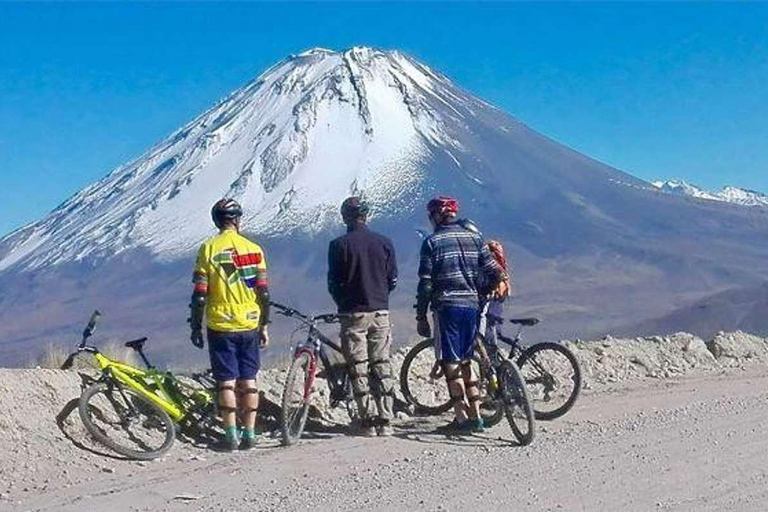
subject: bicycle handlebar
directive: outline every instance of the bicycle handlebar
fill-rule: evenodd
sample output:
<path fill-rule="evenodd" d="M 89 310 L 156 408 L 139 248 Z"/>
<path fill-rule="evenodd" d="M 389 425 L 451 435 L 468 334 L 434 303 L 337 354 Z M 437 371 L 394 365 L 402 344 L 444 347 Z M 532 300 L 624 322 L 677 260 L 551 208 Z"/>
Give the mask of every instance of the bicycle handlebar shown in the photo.
<path fill-rule="evenodd" d="M 70 354 L 60 368 L 63 370 L 68 370 L 73 366 L 75 357 L 76 357 L 82 352 L 94 353 L 98 353 L 98 349 L 94 347 L 86 346 L 82 345 L 77 347 L 76 351 Z"/>
<path fill-rule="evenodd" d="M 277 313 L 287 317 L 297 317 L 307 324 L 311 325 L 318 321 L 321 321 L 327 323 L 336 323 L 339 319 L 339 315 L 331 313 L 312 316 L 306 315 L 295 309 L 276 302 L 270 302 L 270 305 L 277 310 Z"/>

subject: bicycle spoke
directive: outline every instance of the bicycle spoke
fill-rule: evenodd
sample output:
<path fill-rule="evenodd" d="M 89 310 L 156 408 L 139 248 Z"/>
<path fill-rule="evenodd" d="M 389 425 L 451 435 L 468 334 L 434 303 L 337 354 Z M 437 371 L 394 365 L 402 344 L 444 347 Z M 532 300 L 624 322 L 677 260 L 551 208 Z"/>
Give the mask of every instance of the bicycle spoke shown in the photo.
<path fill-rule="evenodd" d="M 292 444 L 301 436 L 306 420 L 313 390 L 308 390 L 310 375 L 310 358 L 308 354 L 299 354 L 292 364 L 288 374 L 283 392 L 282 403 L 282 418 L 283 440 L 285 444 Z"/>
<path fill-rule="evenodd" d="M 534 408 L 538 411 L 546 411 L 555 409 L 561 406 L 572 394 L 576 379 L 570 363 L 567 358 L 557 351 L 542 351 L 531 357 L 521 369 L 528 388 L 529 397 L 534 404 Z"/>
<path fill-rule="evenodd" d="M 167 433 L 162 420 L 156 417 L 154 411 L 144 406 L 132 396 L 128 399 L 133 403 L 128 403 L 123 396 L 111 389 L 108 389 L 93 396 L 89 402 L 87 410 L 94 427 L 106 437 L 121 445 L 143 452 L 155 450 L 164 443 Z"/>

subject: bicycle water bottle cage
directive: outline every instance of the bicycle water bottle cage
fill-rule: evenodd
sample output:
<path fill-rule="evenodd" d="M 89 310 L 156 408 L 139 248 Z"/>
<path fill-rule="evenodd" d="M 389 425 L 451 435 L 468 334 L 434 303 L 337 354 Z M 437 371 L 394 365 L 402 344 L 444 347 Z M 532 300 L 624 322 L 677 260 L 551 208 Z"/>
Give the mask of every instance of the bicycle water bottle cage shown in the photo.
<path fill-rule="evenodd" d="M 533 326 L 539 323 L 541 321 L 537 318 L 523 318 L 521 319 L 510 319 L 510 323 L 523 326 Z"/>

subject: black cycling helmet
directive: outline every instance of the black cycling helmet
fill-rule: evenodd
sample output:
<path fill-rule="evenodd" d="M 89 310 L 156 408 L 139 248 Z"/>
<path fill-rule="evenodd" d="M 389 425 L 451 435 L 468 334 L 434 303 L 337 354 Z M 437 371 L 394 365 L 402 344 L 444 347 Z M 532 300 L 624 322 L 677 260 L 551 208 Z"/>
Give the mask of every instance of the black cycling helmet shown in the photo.
<path fill-rule="evenodd" d="M 241 217 L 243 213 L 242 208 L 238 202 L 233 199 L 225 198 L 216 202 L 212 207 L 211 214 L 213 221 L 217 228 L 221 229 L 227 221 L 232 221 Z"/>
<path fill-rule="evenodd" d="M 365 219 L 369 212 L 369 206 L 362 198 L 354 196 L 346 199 L 341 206 L 341 214 L 344 221 L 348 223 L 360 219 Z"/>

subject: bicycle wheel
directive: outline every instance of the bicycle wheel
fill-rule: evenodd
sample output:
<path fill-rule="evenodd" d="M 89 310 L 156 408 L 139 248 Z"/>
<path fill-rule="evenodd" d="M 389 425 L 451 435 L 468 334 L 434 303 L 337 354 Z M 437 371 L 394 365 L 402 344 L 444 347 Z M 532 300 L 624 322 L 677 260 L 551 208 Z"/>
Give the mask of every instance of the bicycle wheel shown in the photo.
<path fill-rule="evenodd" d="M 525 350 L 518 359 L 517 364 L 526 383 L 527 390 L 537 419 L 542 420 L 551 420 L 562 416 L 572 408 L 576 401 L 580 392 L 582 383 L 582 376 L 580 366 L 574 354 L 566 347 L 557 343 L 546 342 L 534 345 Z"/>
<path fill-rule="evenodd" d="M 451 406 L 447 385 L 442 377 L 432 378 L 431 374 L 436 362 L 432 339 L 425 339 L 413 347 L 406 356 L 400 371 L 400 383 L 401 391 L 406 401 L 415 407 L 415 413 L 423 415 L 437 415 L 442 414 L 450 410 Z"/>
<path fill-rule="evenodd" d="M 173 444 L 176 433 L 173 422 L 167 413 L 156 404 L 130 388 L 119 388 L 113 383 L 98 382 L 87 388 L 80 398 L 78 407 L 81 420 L 92 437 L 105 446 L 119 454 L 133 459 L 150 460 L 161 456 L 167 452 Z"/>
<path fill-rule="evenodd" d="M 484 370 L 484 366 L 481 362 L 480 356 L 476 350 L 472 360 L 473 373 L 479 381 L 480 403 L 480 413 L 486 427 L 493 427 L 503 420 L 505 416 L 503 408 L 495 393 L 489 392 L 489 377 Z"/>
<path fill-rule="evenodd" d="M 535 425 L 534 414 L 528 398 L 524 381 L 517 367 L 510 361 L 506 360 L 501 363 L 497 369 L 501 404 L 508 422 L 518 442 L 524 446 L 529 444 L 533 441 L 535 432 Z"/>
<path fill-rule="evenodd" d="M 305 427 L 309 411 L 311 388 L 313 379 L 314 363 L 312 356 L 307 352 L 300 352 L 292 362 L 287 376 L 282 398 L 281 422 L 282 426 L 282 443 L 287 446 L 294 444 L 301 436 Z"/>

